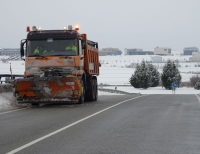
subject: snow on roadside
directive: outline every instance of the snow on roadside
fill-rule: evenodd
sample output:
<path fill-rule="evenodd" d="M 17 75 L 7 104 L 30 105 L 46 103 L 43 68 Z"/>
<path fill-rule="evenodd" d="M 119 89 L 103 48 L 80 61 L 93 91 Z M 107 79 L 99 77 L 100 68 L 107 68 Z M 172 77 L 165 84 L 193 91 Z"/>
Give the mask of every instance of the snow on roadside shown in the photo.
<path fill-rule="evenodd" d="M 2 92 L 4 93 L 0 93 L 0 111 L 3 111 L 17 108 L 16 101 L 15 97 L 14 97 L 12 92 Z"/>
<path fill-rule="evenodd" d="M 98 96 L 109 95 L 125 95 L 123 94 L 111 93 L 109 92 L 98 91 Z"/>
<path fill-rule="evenodd" d="M 173 94 L 172 90 L 166 90 L 163 86 L 163 88 L 159 86 L 157 87 L 150 87 L 146 89 L 139 88 L 135 88 L 131 86 L 126 86 L 128 87 L 122 86 L 118 86 L 117 89 L 118 90 L 127 92 L 132 93 L 148 94 Z M 200 92 L 200 91 L 190 87 L 191 88 L 186 87 L 182 87 L 180 88 L 176 88 L 175 93 L 176 94 L 199 94 Z M 115 87 L 113 86 L 107 86 L 102 88 L 109 89 L 115 89 Z"/>
<path fill-rule="evenodd" d="M 4 93 L 0 93 L 0 111 L 3 111 L 15 109 L 19 107 L 19 105 L 17 105 L 17 102 L 15 97 L 14 97 L 12 92 L 2 92 Z M 99 96 L 104 95 L 120 95 L 122 94 L 118 94 L 105 92 L 98 91 Z"/>

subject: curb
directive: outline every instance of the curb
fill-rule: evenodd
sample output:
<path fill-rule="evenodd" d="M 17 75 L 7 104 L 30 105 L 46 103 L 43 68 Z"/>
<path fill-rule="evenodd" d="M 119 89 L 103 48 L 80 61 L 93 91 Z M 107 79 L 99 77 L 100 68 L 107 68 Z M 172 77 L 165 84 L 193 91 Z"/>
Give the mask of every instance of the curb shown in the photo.
<path fill-rule="evenodd" d="M 114 93 L 123 94 L 127 95 L 131 95 L 140 94 L 138 93 L 130 93 L 118 90 L 107 89 L 103 88 L 98 88 L 99 91 L 107 92 Z"/>

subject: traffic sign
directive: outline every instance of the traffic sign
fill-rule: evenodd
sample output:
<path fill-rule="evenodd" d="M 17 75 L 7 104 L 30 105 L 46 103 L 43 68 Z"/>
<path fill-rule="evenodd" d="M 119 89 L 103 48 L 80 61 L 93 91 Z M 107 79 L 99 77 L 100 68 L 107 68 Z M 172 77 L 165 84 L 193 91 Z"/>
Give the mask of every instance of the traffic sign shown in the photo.
<path fill-rule="evenodd" d="M 177 82 L 173 82 L 172 85 L 174 87 L 178 87 L 178 83 Z"/>

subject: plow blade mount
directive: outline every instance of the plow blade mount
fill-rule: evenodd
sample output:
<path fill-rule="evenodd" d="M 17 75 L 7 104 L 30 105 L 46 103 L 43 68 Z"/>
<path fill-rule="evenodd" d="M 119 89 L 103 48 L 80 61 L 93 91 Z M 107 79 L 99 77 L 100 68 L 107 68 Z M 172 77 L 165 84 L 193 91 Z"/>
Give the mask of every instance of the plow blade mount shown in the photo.
<path fill-rule="evenodd" d="M 14 83 L 14 94 L 16 97 L 19 103 L 46 102 L 56 101 L 60 102 L 73 101 L 78 101 L 82 93 L 82 86 L 80 81 L 77 77 L 70 75 L 69 76 L 63 77 L 50 77 L 34 78 L 30 78 L 16 79 Z"/>

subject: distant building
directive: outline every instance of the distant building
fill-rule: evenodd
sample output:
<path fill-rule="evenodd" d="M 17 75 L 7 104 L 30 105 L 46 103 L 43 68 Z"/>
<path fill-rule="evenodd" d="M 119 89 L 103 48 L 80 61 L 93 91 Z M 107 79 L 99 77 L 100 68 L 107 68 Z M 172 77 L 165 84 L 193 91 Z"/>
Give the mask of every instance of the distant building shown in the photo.
<path fill-rule="evenodd" d="M 122 51 L 117 48 L 103 48 L 103 49 L 99 51 L 99 56 L 103 56 L 112 55 L 121 55 L 122 53 Z"/>
<path fill-rule="evenodd" d="M 199 49 L 196 47 L 187 47 L 183 49 L 183 54 L 186 55 L 192 55 L 194 51 L 195 52 L 199 52 Z"/>
<path fill-rule="evenodd" d="M 155 48 L 154 49 L 154 55 L 170 55 L 171 53 L 171 48 L 157 47 Z"/>
<path fill-rule="evenodd" d="M 143 49 L 133 48 L 135 49 L 126 49 L 125 47 L 124 51 L 124 55 L 152 55 L 155 53 L 152 51 L 143 51 Z"/>
<path fill-rule="evenodd" d="M 151 56 L 152 63 L 162 63 L 162 57 L 160 56 L 153 56 L 152 58 Z"/>
<path fill-rule="evenodd" d="M 20 49 L 18 48 L 0 48 L 0 56 L 4 55 L 5 56 L 11 56 L 20 55 Z"/>
<path fill-rule="evenodd" d="M 200 62 L 200 52 L 193 52 L 192 55 L 192 61 L 195 62 Z"/>

